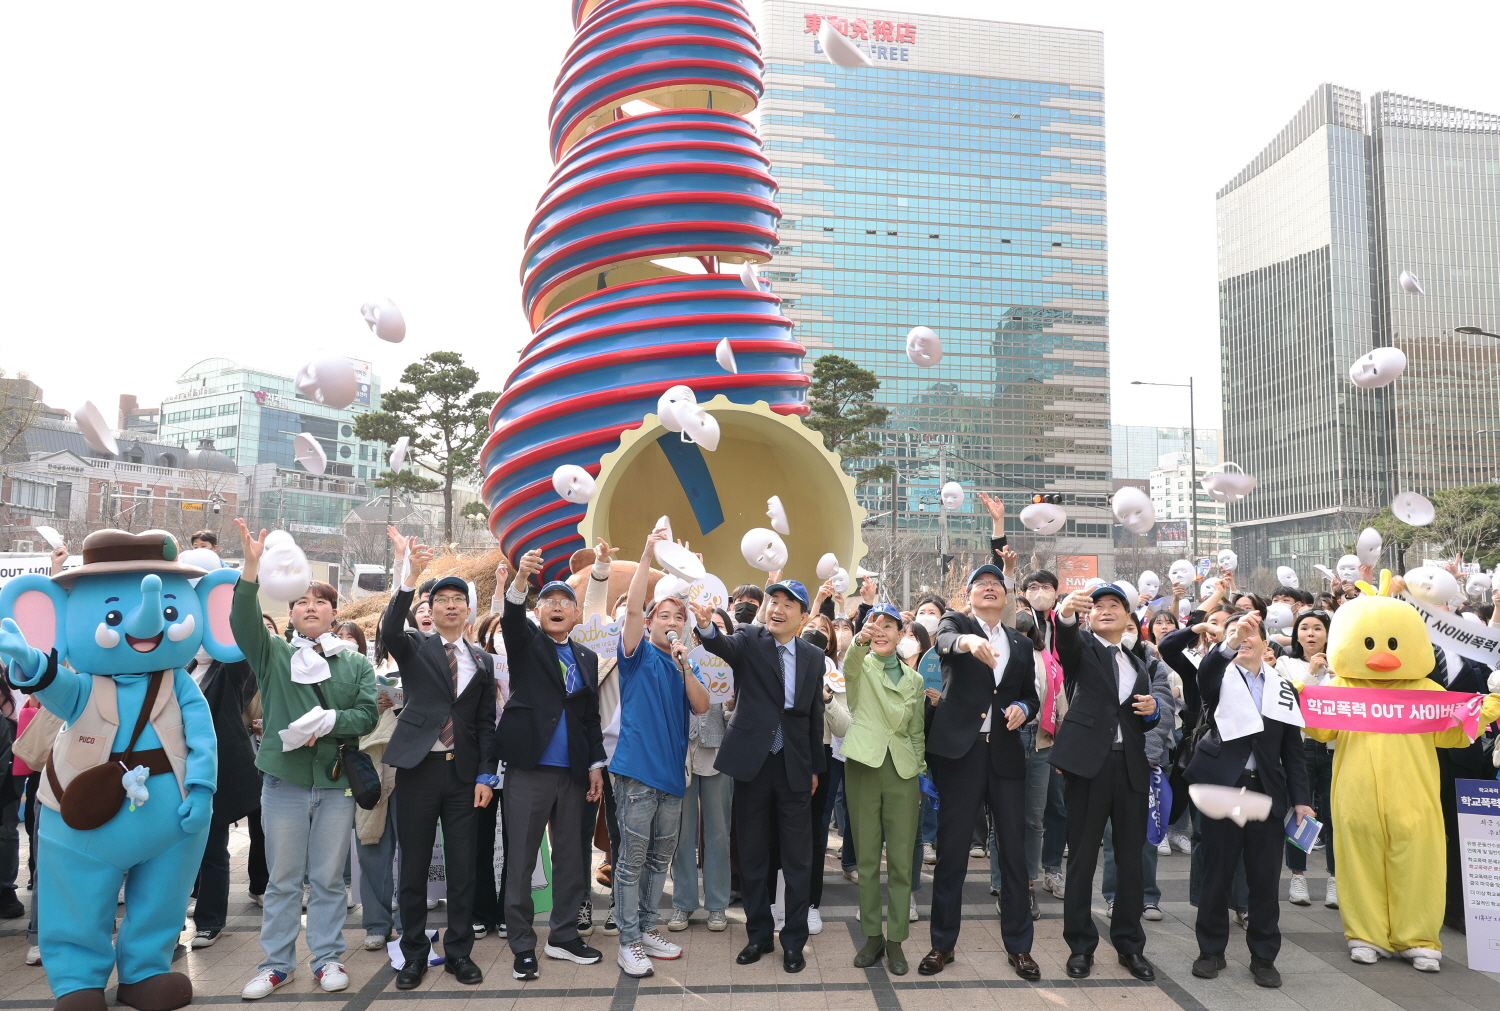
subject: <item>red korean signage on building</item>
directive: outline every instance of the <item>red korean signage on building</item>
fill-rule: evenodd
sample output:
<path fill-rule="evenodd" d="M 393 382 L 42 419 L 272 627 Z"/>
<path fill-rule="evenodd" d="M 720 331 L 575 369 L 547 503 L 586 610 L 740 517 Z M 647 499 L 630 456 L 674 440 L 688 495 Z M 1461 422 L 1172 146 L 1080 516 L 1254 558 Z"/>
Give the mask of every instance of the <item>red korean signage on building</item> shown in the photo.
<path fill-rule="evenodd" d="M 853 18 L 812 14 L 804 14 L 804 33 L 816 36 L 825 21 L 836 31 L 853 41 L 872 59 L 893 62 L 908 62 L 910 51 L 907 47 L 917 42 L 917 28 L 915 24 L 872 18 Z M 814 51 L 822 51 L 814 39 Z"/>

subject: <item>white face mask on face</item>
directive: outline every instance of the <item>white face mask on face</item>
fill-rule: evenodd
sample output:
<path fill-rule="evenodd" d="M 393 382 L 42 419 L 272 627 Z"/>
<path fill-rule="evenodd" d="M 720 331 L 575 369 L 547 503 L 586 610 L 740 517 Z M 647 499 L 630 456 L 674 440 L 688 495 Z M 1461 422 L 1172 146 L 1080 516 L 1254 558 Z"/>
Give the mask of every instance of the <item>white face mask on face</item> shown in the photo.
<path fill-rule="evenodd" d="M 1133 649 L 1138 641 L 1138 634 L 1133 630 L 1127 630 L 1122 635 L 1120 645 L 1123 649 L 1128 650 Z"/>
<path fill-rule="evenodd" d="M 930 614 L 923 614 L 918 616 L 914 619 L 928 631 L 929 635 L 935 635 L 940 621 L 940 617 Z"/>
<path fill-rule="evenodd" d="M 914 638 L 904 638 L 898 643 L 897 652 L 900 658 L 904 659 L 908 659 L 917 654 L 920 649 L 919 643 Z"/>
<path fill-rule="evenodd" d="M 1044 613 L 1050 611 L 1056 603 L 1057 593 L 1049 587 L 1038 585 L 1031 588 L 1026 592 L 1027 599 L 1033 608 Z"/>

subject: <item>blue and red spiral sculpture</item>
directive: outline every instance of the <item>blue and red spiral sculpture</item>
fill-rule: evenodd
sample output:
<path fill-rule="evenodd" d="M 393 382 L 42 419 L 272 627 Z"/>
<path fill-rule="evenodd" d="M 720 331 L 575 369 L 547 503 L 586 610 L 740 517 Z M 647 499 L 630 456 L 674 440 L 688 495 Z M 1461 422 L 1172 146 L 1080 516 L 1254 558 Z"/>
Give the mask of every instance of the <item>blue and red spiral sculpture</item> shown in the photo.
<path fill-rule="evenodd" d="M 597 477 L 600 458 L 619 446 L 621 432 L 639 426 L 666 388 L 684 383 L 704 401 L 720 393 L 737 403 L 766 402 L 779 414 L 807 415 L 803 350 L 774 293 L 746 288 L 737 273 L 719 272 L 719 263 L 767 262 L 776 242 L 776 185 L 756 131 L 740 114 L 752 110 L 762 92 L 762 63 L 755 31 L 740 0 L 571 0 L 577 36 L 564 58 L 551 107 L 551 148 L 557 166 L 528 230 L 521 274 L 523 304 L 534 334 L 490 415 L 491 434 L 481 454 L 490 527 L 511 559 L 536 548 L 544 555 L 543 581 L 567 575 L 570 554 L 585 545 L 576 528 L 587 507 L 564 501 L 552 489 L 551 476 L 560 464 L 578 464 Z M 741 371 L 729 374 L 715 362 L 715 347 L 728 337 Z M 684 273 L 654 261 L 695 258 L 707 273 Z"/>

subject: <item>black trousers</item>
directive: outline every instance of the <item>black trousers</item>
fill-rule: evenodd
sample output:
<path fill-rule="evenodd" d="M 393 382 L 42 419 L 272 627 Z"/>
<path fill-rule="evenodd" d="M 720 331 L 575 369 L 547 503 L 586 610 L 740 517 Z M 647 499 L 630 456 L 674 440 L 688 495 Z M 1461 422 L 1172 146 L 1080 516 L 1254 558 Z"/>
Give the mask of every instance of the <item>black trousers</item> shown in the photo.
<path fill-rule="evenodd" d="M 1249 924 L 1245 934 L 1250 955 L 1273 962 L 1280 950 L 1279 913 L 1279 886 L 1286 835 L 1281 819 L 1272 818 L 1239 826 L 1231 820 L 1203 818 L 1201 830 L 1205 872 L 1195 928 L 1200 951 L 1211 954 L 1224 954 L 1228 939 L 1230 894 L 1235 875 L 1243 862 L 1249 897 Z M 1245 776 L 1236 784 L 1263 793 L 1259 780 Z"/>
<path fill-rule="evenodd" d="M 228 847 L 231 823 L 215 812 L 211 819 L 208 837 L 200 866 L 196 891 L 197 898 L 193 915 L 196 930 L 222 930 L 225 926 L 230 885 L 230 857 Z"/>
<path fill-rule="evenodd" d="M 457 762 L 448 759 L 452 752 L 432 752 L 412 769 L 397 769 L 395 787 L 397 840 L 403 855 L 400 865 L 399 897 L 403 954 L 413 965 L 426 958 L 427 874 L 439 820 L 442 824 L 444 857 L 447 880 L 448 925 L 442 941 L 446 958 L 469 957 L 473 943 L 473 913 L 476 827 L 473 782 L 463 782 L 457 773 Z"/>
<path fill-rule="evenodd" d="M 260 818 L 260 810 L 258 807 L 248 815 L 248 824 L 250 839 L 250 845 L 248 857 L 248 875 L 249 879 L 248 892 L 253 895 L 263 895 L 268 887 L 269 873 L 265 855 L 265 840 Z"/>
<path fill-rule="evenodd" d="M 824 884 L 824 860 L 827 846 L 829 802 L 828 789 L 831 776 L 827 772 L 819 777 L 817 789 L 811 795 L 810 816 L 813 829 L 810 840 L 810 861 L 809 907 L 820 908 Z M 769 882 L 774 882 L 778 872 L 782 871 L 779 843 L 774 831 L 771 835 L 771 853 L 767 877 Z M 829 771 L 838 760 L 833 758 L 831 745 L 823 745 Z"/>
<path fill-rule="evenodd" d="M 1006 951 L 1015 954 L 1032 951 L 1033 933 L 1025 858 L 1025 779 L 1006 779 L 995 774 L 990 764 L 990 745 L 981 736 L 964 756 L 955 760 L 928 753 L 928 764 L 940 798 L 936 844 L 938 860 L 934 870 L 931 915 L 931 945 L 936 950 L 953 952 L 961 929 L 963 891 L 976 819 L 986 802 L 993 818 L 1001 882 L 1001 932 Z"/>
<path fill-rule="evenodd" d="M 785 952 L 801 952 L 808 938 L 807 913 L 809 906 L 812 845 L 811 792 L 795 792 L 789 787 L 783 753 L 768 755 L 755 779 L 735 782 L 733 804 L 740 859 L 740 873 L 749 942 L 764 945 L 774 942 L 774 922 L 771 909 L 770 849 L 774 816 L 785 884 L 786 909 L 780 944 Z"/>
<path fill-rule="evenodd" d="M 1064 938 L 1073 954 L 1094 954 L 1099 936 L 1091 914 L 1093 880 L 1107 820 L 1111 824 L 1114 852 L 1118 855 L 1140 854 L 1145 843 L 1148 801 L 1146 792 L 1134 792 L 1129 783 L 1124 752 L 1111 750 L 1098 774 L 1091 779 L 1065 772 L 1064 796 L 1066 809 L 1069 856 L 1066 869 L 1064 908 Z M 1143 872 L 1141 859 L 1118 859 L 1117 882 L 1110 933 L 1111 943 L 1119 954 L 1143 954 L 1145 937 L 1141 922 L 1143 908 Z"/>
<path fill-rule="evenodd" d="M 472 912 L 475 923 L 481 923 L 491 930 L 504 921 L 503 900 L 506 875 L 506 861 L 502 859 L 499 881 L 495 880 L 494 863 L 495 837 L 499 814 L 503 809 L 503 788 L 493 791 L 493 800 L 487 807 L 475 809 L 476 830 L 474 896 Z"/>

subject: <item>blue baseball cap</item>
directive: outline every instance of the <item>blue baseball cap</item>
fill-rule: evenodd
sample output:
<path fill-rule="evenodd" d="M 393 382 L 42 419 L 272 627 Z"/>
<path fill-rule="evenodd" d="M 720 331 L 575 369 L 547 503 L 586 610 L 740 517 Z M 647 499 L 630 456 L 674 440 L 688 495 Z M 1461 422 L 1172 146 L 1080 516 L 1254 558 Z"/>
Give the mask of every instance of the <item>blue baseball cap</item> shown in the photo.
<path fill-rule="evenodd" d="M 766 587 L 765 592 L 767 596 L 778 591 L 784 592 L 798 600 L 805 612 L 810 610 L 811 604 L 809 595 L 805 587 L 801 582 L 794 580 L 783 580 Z"/>
<path fill-rule="evenodd" d="M 969 576 L 966 585 L 971 586 L 981 575 L 988 574 L 994 575 L 1008 591 L 1009 585 L 1001 568 L 995 565 L 987 563 L 976 568 Z"/>
<path fill-rule="evenodd" d="M 426 595 L 426 599 L 430 602 L 437 593 L 445 589 L 456 589 L 462 593 L 467 601 L 468 593 L 468 583 L 460 577 L 455 575 L 450 575 L 438 579 L 431 587 Z"/>
<path fill-rule="evenodd" d="M 893 619 L 900 628 L 904 623 L 899 611 L 891 603 L 879 603 L 872 606 L 865 616 L 865 624 L 878 615 L 883 615 Z"/>
<path fill-rule="evenodd" d="M 1121 600 L 1128 611 L 1134 606 L 1127 598 L 1124 590 L 1113 583 L 1103 583 L 1090 591 L 1090 597 L 1096 601 L 1105 596 L 1114 596 Z"/>
<path fill-rule="evenodd" d="M 560 591 L 564 593 L 576 604 L 577 600 L 576 593 L 566 582 L 554 580 L 545 584 L 538 593 L 538 601 L 549 593 L 555 591 Z"/>

